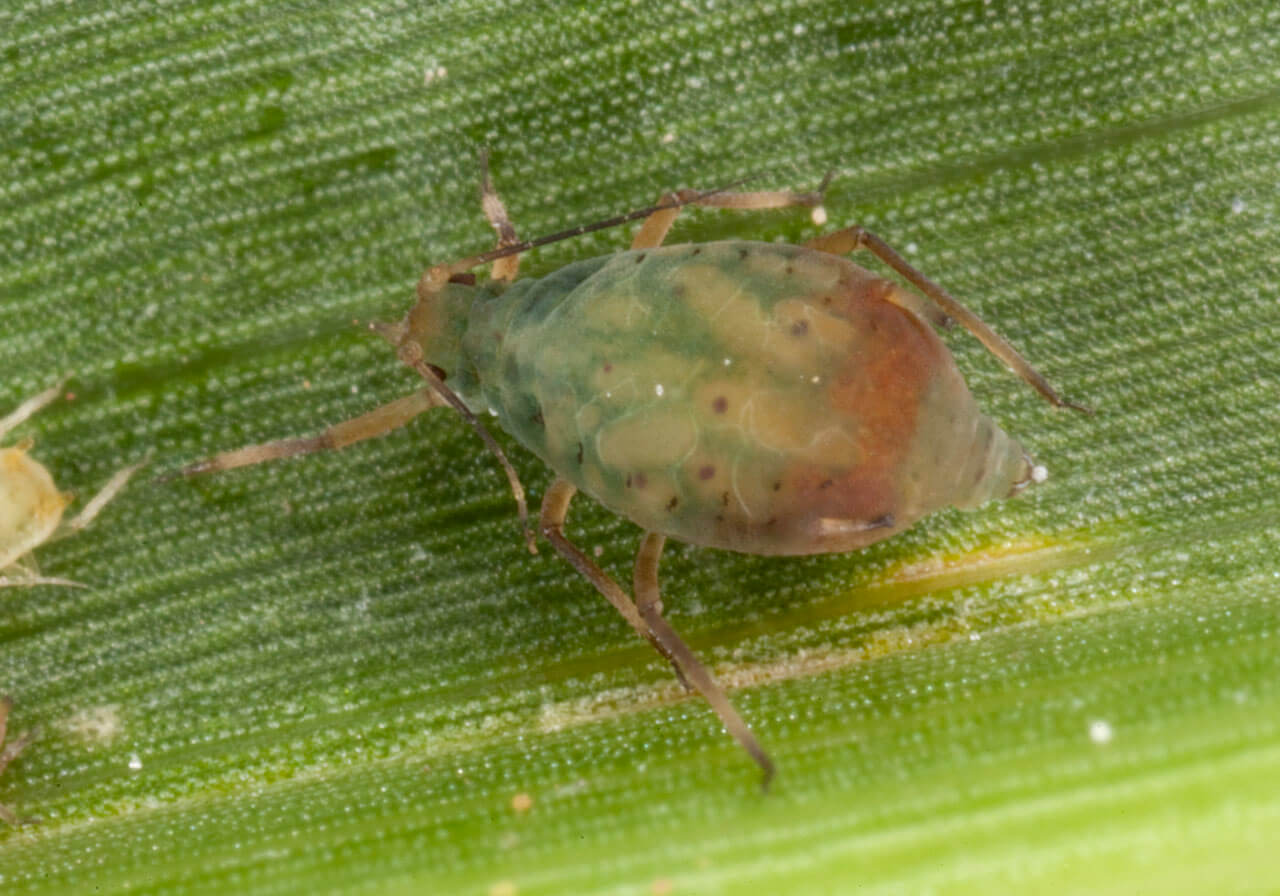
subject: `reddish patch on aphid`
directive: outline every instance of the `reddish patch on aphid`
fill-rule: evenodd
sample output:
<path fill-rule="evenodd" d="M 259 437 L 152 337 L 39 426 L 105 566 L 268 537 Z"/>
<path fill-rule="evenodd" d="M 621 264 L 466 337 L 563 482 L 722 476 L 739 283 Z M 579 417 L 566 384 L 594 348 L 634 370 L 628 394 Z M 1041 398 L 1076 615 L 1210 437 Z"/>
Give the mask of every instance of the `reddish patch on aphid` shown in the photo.
<path fill-rule="evenodd" d="M 698 475 L 701 480 L 710 480 L 715 474 L 715 467 L 712 465 L 704 465 L 698 470 Z"/>
<path fill-rule="evenodd" d="M 712 403 L 712 407 L 715 413 L 722 414 L 726 412 L 728 407 L 728 401 L 726 397 L 722 396 L 717 396 Z"/>
<path fill-rule="evenodd" d="M 857 337 L 842 354 L 844 361 L 828 380 L 827 399 L 835 416 L 851 422 L 845 428 L 856 439 L 855 459 L 842 471 L 829 465 L 794 465 L 785 476 L 794 486 L 787 499 L 799 515 L 813 519 L 826 518 L 869 522 L 895 513 L 899 504 L 898 486 L 916 431 L 918 410 L 946 348 L 910 314 L 883 299 L 894 286 L 887 281 L 848 278 L 831 306 L 852 323 Z"/>

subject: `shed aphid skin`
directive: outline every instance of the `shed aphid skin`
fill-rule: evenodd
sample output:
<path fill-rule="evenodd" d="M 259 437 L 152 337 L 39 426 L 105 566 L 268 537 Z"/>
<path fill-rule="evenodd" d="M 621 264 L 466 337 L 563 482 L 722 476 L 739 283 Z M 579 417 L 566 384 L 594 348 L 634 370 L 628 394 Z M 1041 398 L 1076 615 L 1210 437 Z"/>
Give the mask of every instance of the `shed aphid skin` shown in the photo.
<path fill-rule="evenodd" d="M 35 732 L 25 732 L 20 736 L 10 741 L 6 741 L 8 716 L 14 702 L 8 695 L 0 697 L 0 775 L 35 737 Z M 36 821 L 36 819 L 21 818 L 5 805 L 0 804 L 0 819 L 9 824 L 15 826 Z"/>
<path fill-rule="evenodd" d="M 966 509 L 1016 494 L 1046 475 L 1015 440 L 979 411 L 949 352 L 931 327 L 957 321 L 1052 404 L 1072 408 L 1008 343 L 874 235 L 855 225 L 798 246 L 737 240 L 662 246 L 679 210 L 686 204 L 735 209 L 820 208 L 827 180 L 814 192 L 679 191 L 645 209 L 530 241 L 520 241 L 484 167 L 481 208 L 499 236 L 495 250 L 427 269 L 417 285 L 417 301 L 401 322 L 373 326 L 427 383 L 423 390 L 306 439 L 288 439 L 224 453 L 185 469 L 186 474 L 219 470 L 346 445 L 387 433 L 429 408 L 451 405 L 479 432 L 503 464 L 524 519 L 524 496 L 514 472 L 477 418 L 485 411 L 557 474 L 542 500 L 539 531 L 673 667 L 682 684 L 702 695 L 770 781 L 775 765 L 718 684 L 664 617 L 657 570 L 665 539 L 756 554 L 795 555 L 854 550 L 892 536 L 931 512 L 952 505 Z M 570 501 L 579 490 L 645 529 L 629 594 L 566 536 Z M 517 279 L 520 254 L 543 244 L 643 218 L 630 250 L 573 263 L 540 279 Z M 918 289 L 914 293 L 840 256 L 864 248 Z M 491 278 L 480 284 L 470 269 L 492 262 Z"/>
<path fill-rule="evenodd" d="M 119 492 L 142 464 L 136 464 L 117 472 L 74 518 L 63 522 L 63 513 L 74 498 L 72 494 L 59 491 L 47 469 L 29 454 L 33 441 L 25 438 L 14 447 L 0 448 L 0 588 L 33 585 L 84 586 L 78 582 L 63 578 L 41 576 L 29 554 L 47 541 L 69 535 L 84 529 Z M 64 381 L 23 402 L 16 410 L 0 420 L 0 439 L 60 396 Z"/>

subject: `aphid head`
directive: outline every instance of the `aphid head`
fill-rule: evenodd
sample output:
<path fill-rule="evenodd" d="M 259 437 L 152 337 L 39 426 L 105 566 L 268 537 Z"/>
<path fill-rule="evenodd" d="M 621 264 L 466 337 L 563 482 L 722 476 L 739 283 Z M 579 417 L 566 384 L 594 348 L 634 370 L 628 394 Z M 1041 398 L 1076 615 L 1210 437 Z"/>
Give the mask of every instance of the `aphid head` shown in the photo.
<path fill-rule="evenodd" d="M 395 325 L 375 327 L 382 335 L 397 348 L 407 342 L 417 343 L 421 350 L 421 357 L 436 370 L 441 379 L 455 384 L 462 356 L 462 339 L 466 329 L 470 309 L 476 298 L 475 276 L 468 274 L 455 274 L 449 281 L 437 287 L 429 281 L 429 275 L 423 277 L 418 286 L 418 300 L 402 321 Z"/>

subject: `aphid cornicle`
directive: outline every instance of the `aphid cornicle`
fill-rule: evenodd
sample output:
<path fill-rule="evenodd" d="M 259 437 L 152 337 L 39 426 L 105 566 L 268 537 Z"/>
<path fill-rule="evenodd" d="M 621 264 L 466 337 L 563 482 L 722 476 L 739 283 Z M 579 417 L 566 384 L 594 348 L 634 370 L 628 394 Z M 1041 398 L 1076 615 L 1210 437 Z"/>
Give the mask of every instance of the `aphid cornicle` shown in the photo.
<path fill-rule="evenodd" d="M 214 471 L 348 444 L 386 433 L 433 406 L 452 405 L 474 426 L 502 461 L 524 520 L 524 490 L 477 416 L 487 409 L 512 436 L 557 474 L 541 505 L 540 531 L 674 667 L 680 681 L 706 698 L 728 730 L 771 778 L 775 766 L 716 682 L 663 617 L 656 570 L 665 538 L 742 552 L 790 555 L 854 550 L 891 536 L 943 506 L 969 508 L 1014 494 L 1045 476 L 1020 445 L 980 412 L 934 325 L 957 320 L 1052 403 L 1069 407 L 1011 346 L 875 236 L 854 226 L 797 246 L 744 241 L 661 246 L 681 206 L 692 204 L 744 209 L 820 205 L 826 182 L 813 193 L 708 191 L 671 193 L 650 208 L 528 242 L 519 241 L 485 169 L 481 206 L 499 238 L 496 250 L 428 269 L 417 286 L 417 302 L 401 322 L 376 328 L 427 383 L 422 390 L 311 438 L 287 440 L 231 451 L 186 468 L 187 473 Z M 645 529 L 634 572 L 634 599 L 565 536 L 568 503 L 579 490 Z M 644 218 L 629 250 L 573 263 L 540 279 L 516 280 L 519 254 L 541 244 Z M 841 257 L 864 247 L 920 290 L 924 298 Z M 491 278 L 479 284 L 470 269 L 491 262 Z"/>
<path fill-rule="evenodd" d="M 31 440 L 24 440 L 14 447 L 0 448 L 0 586 L 57 585 L 73 586 L 81 583 L 67 579 L 40 576 L 28 557 L 33 550 L 51 539 L 76 532 L 88 526 L 102 509 L 124 486 L 141 464 L 134 465 L 117 472 L 74 518 L 63 522 L 63 513 L 74 497 L 57 489 L 49 470 L 29 455 Z M 0 439 L 58 397 L 61 391 L 60 383 L 23 402 L 18 408 L 0 420 Z"/>

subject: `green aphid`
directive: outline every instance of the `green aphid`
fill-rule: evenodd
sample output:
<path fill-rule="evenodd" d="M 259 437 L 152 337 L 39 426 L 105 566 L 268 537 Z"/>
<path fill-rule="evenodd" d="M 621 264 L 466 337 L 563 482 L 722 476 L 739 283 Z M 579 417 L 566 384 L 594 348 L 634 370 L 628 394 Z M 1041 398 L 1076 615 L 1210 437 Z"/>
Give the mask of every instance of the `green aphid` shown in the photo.
<path fill-rule="evenodd" d="M 871 233 L 854 226 L 797 246 L 745 241 L 661 246 L 680 208 L 690 204 L 746 209 L 820 205 L 826 182 L 815 192 L 678 192 L 638 212 L 524 243 L 519 240 L 485 172 L 481 203 L 500 240 L 494 251 L 428 269 L 417 286 L 418 301 L 401 322 L 376 328 L 427 384 L 423 390 L 307 439 L 290 439 L 228 452 L 187 468 L 186 473 L 214 471 L 348 444 L 388 432 L 429 408 L 450 405 L 462 414 L 500 458 L 525 520 L 524 493 L 509 463 L 477 419 L 485 410 L 558 475 L 541 504 L 540 531 L 674 667 L 681 682 L 705 697 L 731 733 L 771 778 L 775 766 L 713 678 L 663 617 L 656 571 L 665 538 L 753 554 L 792 555 L 854 550 L 889 537 L 944 506 L 970 508 L 1015 494 L 1046 476 L 1019 444 L 980 411 L 934 326 L 958 321 L 1052 403 L 1071 408 L 1010 345 Z M 569 500 L 579 489 L 646 530 L 635 566 L 634 599 L 564 535 Z M 643 218 L 630 250 L 574 263 L 540 279 L 516 280 L 519 254 L 549 242 Z M 865 247 L 921 291 L 923 297 L 854 264 L 841 256 Z M 469 270 L 491 261 L 493 275 L 481 285 Z"/>

